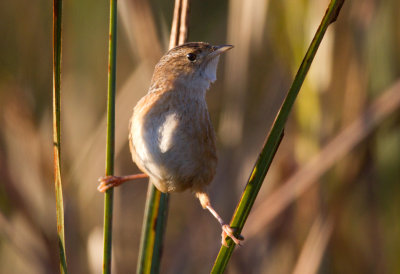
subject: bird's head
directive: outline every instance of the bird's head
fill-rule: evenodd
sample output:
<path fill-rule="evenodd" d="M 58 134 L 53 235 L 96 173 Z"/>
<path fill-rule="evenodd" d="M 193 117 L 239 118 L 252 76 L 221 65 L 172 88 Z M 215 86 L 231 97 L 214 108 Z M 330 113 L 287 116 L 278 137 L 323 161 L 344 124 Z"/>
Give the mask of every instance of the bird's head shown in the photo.
<path fill-rule="evenodd" d="M 192 88 L 208 89 L 210 83 L 214 82 L 216 79 L 216 71 L 220 55 L 234 46 L 230 45 L 225 45 L 213 46 L 203 42 L 191 42 L 176 47 L 170 50 L 164 55 L 156 66 L 155 69 L 152 82 L 155 83 L 161 84 L 161 82 L 177 85 L 183 85 L 189 88 L 194 87 Z"/>

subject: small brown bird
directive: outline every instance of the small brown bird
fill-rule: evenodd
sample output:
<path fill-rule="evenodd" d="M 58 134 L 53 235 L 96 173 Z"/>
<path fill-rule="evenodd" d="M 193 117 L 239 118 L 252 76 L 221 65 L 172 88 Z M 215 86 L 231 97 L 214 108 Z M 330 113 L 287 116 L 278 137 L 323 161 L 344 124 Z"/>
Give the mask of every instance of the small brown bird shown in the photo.
<path fill-rule="evenodd" d="M 237 238 L 233 235 L 233 230 L 222 219 L 212 207 L 207 191 L 207 187 L 211 182 L 216 172 L 217 158 L 215 140 L 215 134 L 210 119 L 205 97 L 210 84 L 216 80 L 216 71 L 220 55 L 234 46 L 229 45 L 213 46 L 203 42 L 193 42 L 178 46 L 168 51 L 156 65 L 148 93 L 137 104 L 134 109 L 130 124 L 129 144 L 133 160 L 144 174 L 139 174 L 127 176 L 107 176 L 99 179 L 100 183 L 98 190 L 103 192 L 126 181 L 141 178 L 148 177 L 158 190 L 162 192 L 179 192 L 190 188 L 199 200 L 203 208 L 209 210 L 222 226 L 222 244 L 227 245 L 225 239 L 228 235 L 236 244 L 240 244 L 241 236 Z"/>

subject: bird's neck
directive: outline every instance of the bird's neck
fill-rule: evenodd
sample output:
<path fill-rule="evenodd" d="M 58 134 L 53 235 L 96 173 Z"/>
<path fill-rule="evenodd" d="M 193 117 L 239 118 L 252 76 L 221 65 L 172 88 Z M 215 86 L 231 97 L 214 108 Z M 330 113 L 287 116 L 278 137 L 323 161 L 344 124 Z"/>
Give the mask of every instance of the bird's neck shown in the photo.
<path fill-rule="evenodd" d="M 190 79 L 177 78 L 171 79 L 161 79 L 153 80 L 150 87 L 149 92 L 158 92 L 162 93 L 167 92 L 173 92 L 182 93 L 183 96 L 187 96 L 192 97 L 195 99 L 204 99 L 207 91 L 210 86 L 210 81 L 205 79 L 201 77 L 193 77 Z"/>

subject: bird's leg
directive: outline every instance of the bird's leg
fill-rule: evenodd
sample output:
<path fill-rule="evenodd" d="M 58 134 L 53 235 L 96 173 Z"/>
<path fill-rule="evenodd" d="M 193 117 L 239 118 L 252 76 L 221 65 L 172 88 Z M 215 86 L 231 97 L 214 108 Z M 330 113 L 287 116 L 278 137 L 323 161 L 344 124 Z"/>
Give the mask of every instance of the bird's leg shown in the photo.
<path fill-rule="evenodd" d="M 98 191 L 103 192 L 113 187 L 114 187 L 118 186 L 127 181 L 134 180 L 142 178 L 147 178 L 148 176 L 147 174 L 143 173 L 138 173 L 140 174 L 136 174 L 124 176 L 114 176 L 112 175 L 99 178 L 98 180 L 100 183 L 98 187 L 97 186 Z"/>
<path fill-rule="evenodd" d="M 235 244 L 240 245 L 240 240 L 241 240 L 245 239 L 240 235 L 238 238 L 233 235 L 233 229 L 227 224 L 226 224 L 216 211 L 214 209 L 211 205 L 209 198 L 207 193 L 203 192 L 197 192 L 196 195 L 200 202 L 203 208 L 209 210 L 212 215 L 217 219 L 221 226 L 222 230 L 222 235 L 221 233 L 222 238 L 221 243 L 225 246 L 227 247 L 226 236 L 230 237 L 235 243 Z"/>

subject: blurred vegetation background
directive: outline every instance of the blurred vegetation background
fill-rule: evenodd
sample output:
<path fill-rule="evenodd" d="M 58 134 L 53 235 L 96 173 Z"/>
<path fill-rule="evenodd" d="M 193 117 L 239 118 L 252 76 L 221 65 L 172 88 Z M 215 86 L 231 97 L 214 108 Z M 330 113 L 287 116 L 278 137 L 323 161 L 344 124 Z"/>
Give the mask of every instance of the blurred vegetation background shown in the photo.
<path fill-rule="evenodd" d="M 328 144 L 360 118 L 367 122 L 369 118 L 364 112 L 375 99 L 391 90 L 394 96 L 400 93 L 400 32 L 399 1 L 356 0 L 345 2 L 337 22 L 328 30 L 298 98 L 277 155 L 242 234 L 246 237 L 243 247 L 237 248 L 228 267 L 227 273 L 400 273 L 400 112 L 398 103 L 369 131 L 353 142 L 350 136 L 361 133 L 354 130 L 329 150 Z M 210 190 L 212 201 L 224 219 L 229 220 L 270 126 L 328 4 L 327 0 L 292 1 L 242 0 L 216 1 L 192 1 L 190 20 L 189 41 L 205 41 L 215 44 L 231 43 L 236 47 L 221 59 L 216 82 L 207 95 L 212 120 L 218 136 L 219 168 Z M 53 175 L 51 100 L 52 76 L 51 36 L 52 1 L 37 1 L 33 4 L 26 1 L 0 1 L 0 273 L 58 273 L 58 262 Z M 63 1 L 62 150 L 67 256 L 70 273 L 100 273 L 102 264 L 103 195 L 97 192 L 97 178 L 104 174 L 105 152 L 105 124 L 108 22 L 108 1 Z M 130 174 L 138 171 L 131 159 L 128 146 L 128 121 L 134 105 L 147 91 L 154 65 L 167 48 L 174 1 L 119 0 L 116 126 L 116 174 Z M 162 273 L 208 273 L 220 247 L 219 225 L 200 205 L 191 193 L 172 194 L 162 264 Z M 114 273 L 133 273 L 136 266 L 147 185 L 147 179 L 124 185 L 115 190 L 114 210 L 113 263 Z M 390 109 L 381 104 L 380 110 Z M 338 148 L 348 141 L 352 144 Z"/>

